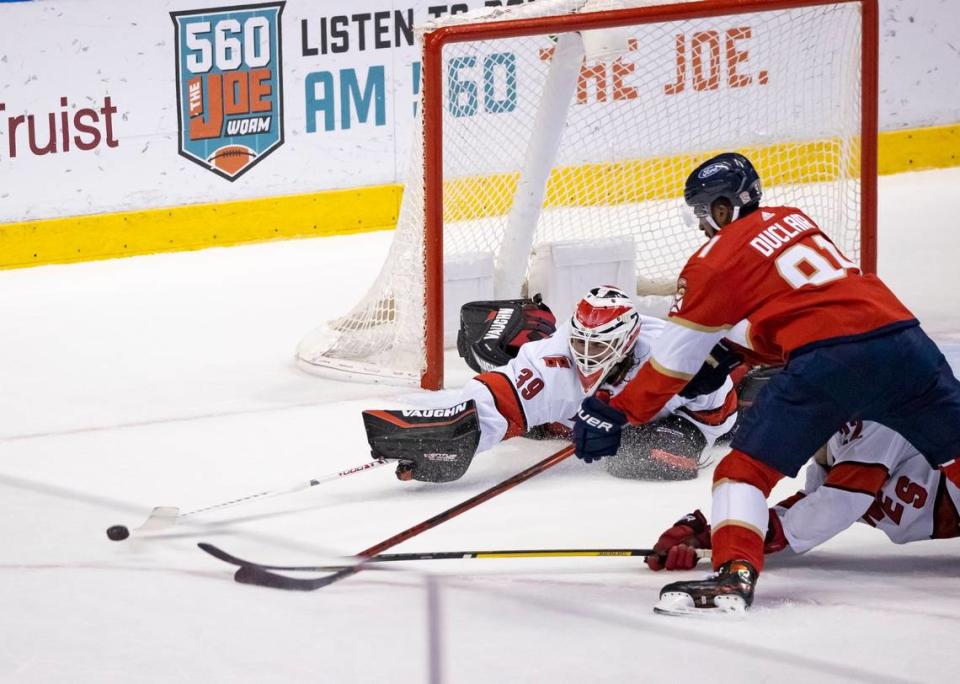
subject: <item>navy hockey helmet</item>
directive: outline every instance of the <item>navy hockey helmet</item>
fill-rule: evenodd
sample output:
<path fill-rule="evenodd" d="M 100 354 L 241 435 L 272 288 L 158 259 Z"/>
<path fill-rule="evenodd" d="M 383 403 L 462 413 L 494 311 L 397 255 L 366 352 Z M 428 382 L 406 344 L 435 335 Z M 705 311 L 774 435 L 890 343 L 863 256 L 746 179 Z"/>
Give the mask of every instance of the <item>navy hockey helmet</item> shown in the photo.
<path fill-rule="evenodd" d="M 733 221 L 757 207 L 762 193 L 759 175 L 749 160 L 741 154 L 729 152 L 720 154 L 709 159 L 696 168 L 687 178 L 684 193 L 686 204 L 690 206 L 697 219 L 706 220 L 715 228 L 720 229 L 714 223 L 711 212 L 711 207 L 716 200 L 722 198 L 728 200 L 733 209 Z"/>

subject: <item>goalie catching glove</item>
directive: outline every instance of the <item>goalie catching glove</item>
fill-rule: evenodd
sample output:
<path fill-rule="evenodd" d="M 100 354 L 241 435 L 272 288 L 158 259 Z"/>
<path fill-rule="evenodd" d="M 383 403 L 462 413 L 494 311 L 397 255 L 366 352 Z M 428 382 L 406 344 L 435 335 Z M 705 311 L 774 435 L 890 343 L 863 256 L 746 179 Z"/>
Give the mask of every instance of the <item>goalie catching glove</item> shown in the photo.
<path fill-rule="evenodd" d="M 457 340 L 458 353 L 475 372 L 480 373 L 503 366 L 516 357 L 520 346 L 526 342 L 543 339 L 552 335 L 556 329 L 556 318 L 537 293 L 532 299 L 501 300 L 468 302 L 462 306 L 460 316 L 460 327 Z"/>
<path fill-rule="evenodd" d="M 398 461 L 396 476 L 402 480 L 413 479 L 426 482 L 450 482 L 458 479 L 466 472 L 478 447 L 480 436 L 480 427 L 474 400 L 469 400 L 450 408 L 398 410 L 369 410 L 363 412 L 363 420 L 372 457 Z"/>

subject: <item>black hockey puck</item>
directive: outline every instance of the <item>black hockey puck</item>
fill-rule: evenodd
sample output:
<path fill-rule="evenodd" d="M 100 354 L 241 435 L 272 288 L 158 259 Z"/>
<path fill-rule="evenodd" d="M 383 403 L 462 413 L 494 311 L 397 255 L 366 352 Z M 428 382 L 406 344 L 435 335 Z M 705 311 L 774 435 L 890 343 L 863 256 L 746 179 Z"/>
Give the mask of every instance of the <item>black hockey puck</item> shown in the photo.
<path fill-rule="evenodd" d="M 108 538 L 113 541 L 121 541 L 129 537 L 130 533 L 127 527 L 120 525 L 110 526 L 106 531 Z"/>

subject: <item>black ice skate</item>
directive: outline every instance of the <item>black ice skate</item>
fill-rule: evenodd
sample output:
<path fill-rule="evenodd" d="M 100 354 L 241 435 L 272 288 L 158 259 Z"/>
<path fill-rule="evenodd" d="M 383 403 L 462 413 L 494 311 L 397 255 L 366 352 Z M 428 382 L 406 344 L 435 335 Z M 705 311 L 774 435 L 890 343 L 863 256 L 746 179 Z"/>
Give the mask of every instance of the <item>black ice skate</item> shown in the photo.
<path fill-rule="evenodd" d="M 742 615 L 751 604 L 758 573 L 748 561 L 734 560 L 726 563 L 719 568 L 718 572 L 704 580 L 675 582 L 667 585 L 660 591 L 660 600 L 654 608 L 655 613 L 670 615 L 704 615 L 727 614 Z"/>

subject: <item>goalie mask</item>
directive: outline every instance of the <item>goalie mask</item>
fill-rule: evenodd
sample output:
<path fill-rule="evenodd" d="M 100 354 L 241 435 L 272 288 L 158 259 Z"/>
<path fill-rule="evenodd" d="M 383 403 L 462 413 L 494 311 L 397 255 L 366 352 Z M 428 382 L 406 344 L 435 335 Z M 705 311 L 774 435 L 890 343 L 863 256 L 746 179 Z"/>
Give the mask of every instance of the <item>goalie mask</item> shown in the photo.
<path fill-rule="evenodd" d="M 579 380 L 585 393 L 591 395 L 616 366 L 632 351 L 640 332 L 640 318 L 630 296 L 618 287 L 605 286 L 592 289 L 578 304 L 571 321 L 569 346 L 576 365 Z"/>

